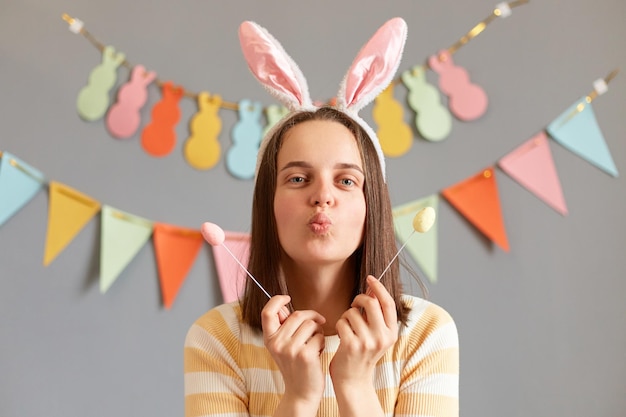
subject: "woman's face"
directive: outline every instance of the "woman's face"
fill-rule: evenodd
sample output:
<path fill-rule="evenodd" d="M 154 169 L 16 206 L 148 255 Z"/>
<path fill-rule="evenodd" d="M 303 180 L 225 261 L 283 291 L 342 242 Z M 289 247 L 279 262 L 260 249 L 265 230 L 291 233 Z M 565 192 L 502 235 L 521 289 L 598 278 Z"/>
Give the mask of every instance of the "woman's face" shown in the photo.
<path fill-rule="evenodd" d="M 296 263 L 321 265 L 344 262 L 362 243 L 366 210 L 363 166 L 355 138 L 346 127 L 336 122 L 315 120 L 302 123 L 293 127 L 287 133 L 277 157 L 277 178 L 274 202 L 274 210 L 280 243 L 286 254 Z"/>

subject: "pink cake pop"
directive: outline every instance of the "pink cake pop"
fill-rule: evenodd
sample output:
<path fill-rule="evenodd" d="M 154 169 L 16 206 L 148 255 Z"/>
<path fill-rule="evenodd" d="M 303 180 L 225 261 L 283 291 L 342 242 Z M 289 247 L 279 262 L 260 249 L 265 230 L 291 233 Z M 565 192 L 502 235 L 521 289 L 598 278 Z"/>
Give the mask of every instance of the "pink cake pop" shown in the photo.
<path fill-rule="evenodd" d="M 222 245 L 225 239 L 225 234 L 223 230 L 218 225 L 209 222 L 205 222 L 201 228 L 201 232 L 205 240 L 212 246 L 217 246 Z"/>
<path fill-rule="evenodd" d="M 225 238 L 225 234 L 222 228 L 215 224 L 210 222 L 204 222 L 201 227 L 201 232 L 205 240 L 212 246 L 222 246 L 237 263 L 263 292 L 268 298 L 272 297 L 231 251 L 224 243 Z M 281 322 L 285 320 L 289 315 L 289 311 L 284 307 L 280 310 L 279 315 Z"/>

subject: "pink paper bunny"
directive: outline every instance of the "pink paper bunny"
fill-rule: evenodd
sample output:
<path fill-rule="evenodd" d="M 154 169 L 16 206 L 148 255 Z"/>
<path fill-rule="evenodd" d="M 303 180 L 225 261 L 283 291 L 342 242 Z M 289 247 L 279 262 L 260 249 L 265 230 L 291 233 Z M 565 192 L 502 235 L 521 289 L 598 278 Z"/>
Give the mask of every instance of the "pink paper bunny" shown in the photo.
<path fill-rule="evenodd" d="M 106 122 L 107 128 L 111 135 L 120 139 L 125 139 L 131 137 L 137 130 L 140 124 L 140 111 L 147 99 L 147 86 L 156 79 L 156 72 L 146 72 L 145 68 L 140 65 L 136 65 L 131 72 L 131 79 L 118 90 L 117 101 L 110 109 L 107 115 Z"/>

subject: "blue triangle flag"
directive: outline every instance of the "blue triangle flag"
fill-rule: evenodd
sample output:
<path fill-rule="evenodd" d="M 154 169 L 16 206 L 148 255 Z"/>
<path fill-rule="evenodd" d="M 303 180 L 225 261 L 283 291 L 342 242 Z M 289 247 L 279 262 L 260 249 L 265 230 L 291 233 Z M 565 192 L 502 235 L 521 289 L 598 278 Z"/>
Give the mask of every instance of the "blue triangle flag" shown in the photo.
<path fill-rule="evenodd" d="M 4 150 L 0 162 L 0 227 L 13 215 L 29 202 L 44 185 L 45 181 L 43 174 Z"/>
<path fill-rule="evenodd" d="M 618 172 L 607 145 L 598 124 L 592 107 L 585 97 L 575 103 L 548 126 L 547 130 L 551 137 L 563 146 L 614 177 L 618 177 Z"/>

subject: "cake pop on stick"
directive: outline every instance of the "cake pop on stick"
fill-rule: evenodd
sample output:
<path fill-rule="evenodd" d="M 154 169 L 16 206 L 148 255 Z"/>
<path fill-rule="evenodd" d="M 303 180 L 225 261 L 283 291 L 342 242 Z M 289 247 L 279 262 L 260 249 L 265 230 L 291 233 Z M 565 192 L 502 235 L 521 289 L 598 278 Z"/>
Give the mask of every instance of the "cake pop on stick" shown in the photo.
<path fill-rule="evenodd" d="M 433 225 L 435 221 L 436 215 L 435 210 L 431 207 L 428 206 L 418 211 L 414 217 L 412 222 L 413 230 L 402 246 L 395 255 L 381 274 L 377 281 L 380 281 L 383 276 L 387 271 L 400 253 L 404 248 L 408 242 L 415 232 L 426 233 Z"/>
<path fill-rule="evenodd" d="M 266 296 L 270 299 L 272 297 L 239 260 L 224 243 L 225 238 L 225 234 L 222 228 L 215 224 L 210 222 L 204 222 L 201 227 L 201 233 L 205 240 L 212 246 L 222 246 L 228 253 L 246 273 Z M 285 320 L 289 316 L 289 312 L 284 306 L 279 313 L 281 322 Z"/>

